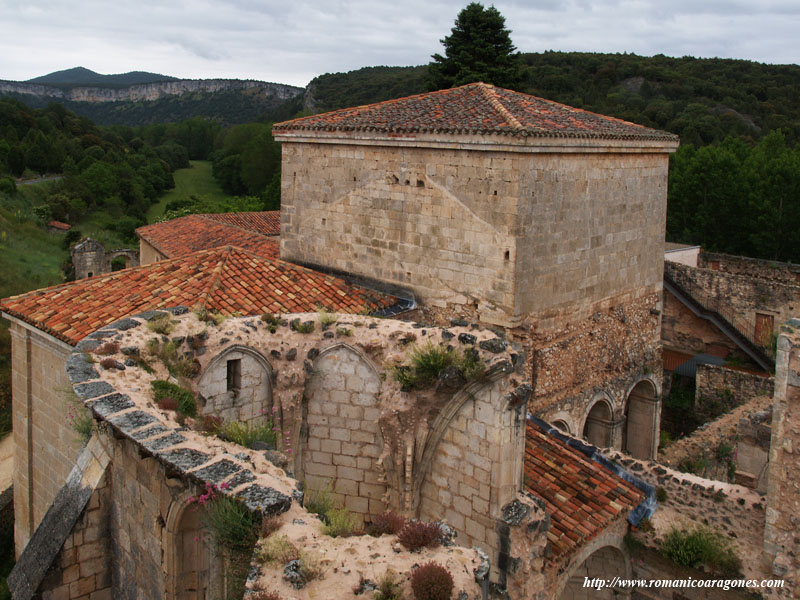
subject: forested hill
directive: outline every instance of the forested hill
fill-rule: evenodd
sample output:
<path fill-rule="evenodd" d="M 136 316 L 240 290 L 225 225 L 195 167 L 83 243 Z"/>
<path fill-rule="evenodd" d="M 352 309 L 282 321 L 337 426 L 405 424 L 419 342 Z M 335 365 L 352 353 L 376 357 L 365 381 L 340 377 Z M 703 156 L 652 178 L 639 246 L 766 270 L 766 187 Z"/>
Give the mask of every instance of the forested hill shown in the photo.
<path fill-rule="evenodd" d="M 51 102 L 56 101 L 69 110 L 100 125 L 144 125 L 156 123 L 173 123 L 196 117 L 204 117 L 225 124 L 245 123 L 262 120 L 267 114 L 287 118 L 295 114 L 275 109 L 288 100 L 302 94 L 304 89 L 296 86 L 252 80 L 220 79 L 185 80 L 153 73 L 136 72 L 114 75 L 101 75 L 80 66 L 23 82 L 0 80 L 0 94 L 23 102 L 33 108 L 45 108 Z"/>
<path fill-rule="evenodd" d="M 105 87 L 124 87 L 137 84 L 151 83 L 163 81 L 174 81 L 178 78 L 148 72 L 136 71 L 121 74 L 103 75 L 82 67 L 76 67 L 69 69 L 55 72 L 28 80 L 24 83 L 32 83 L 46 85 L 54 87 L 67 88 L 82 86 Z"/>
<path fill-rule="evenodd" d="M 524 83 L 517 90 L 581 108 L 679 134 L 682 142 L 701 146 L 735 135 L 758 139 L 768 132 L 780 128 L 792 146 L 800 139 L 800 65 L 771 65 L 740 60 L 722 59 L 672 58 L 663 56 L 645 57 L 629 54 L 546 52 L 522 54 Z M 426 91 L 426 66 L 414 67 L 380 67 L 360 69 L 349 73 L 327 74 L 317 77 L 308 85 L 305 97 L 305 109 L 315 112 L 374 102 Z"/>
<path fill-rule="evenodd" d="M 686 143 L 701 146 L 735 135 L 758 140 L 770 131 L 780 128 L 792 146 L 800 139 L 800 66 L 762 64 L 744 60 L 655 57 L 620 54 L 563 52 L 521 53 L 523 76 L 519 91 L 676 133 Z M 324 74 L 313 79 L 306 89 L 267 83 L 275 88 L 245 87 L 246 81 L 210 89 L 199 81 L 186 93 L 124 100 L 97 102 L 58 100 L 67 108 L 100 124 L 136 125 L 175 122 L 199 116 L 227 124 L 284 120 L 301 113 L 312 113 L 385 100 L 427 91 L 427 66 L 391 67 L 366 67 L 349 73 Z M 37 78 L 23 84 L 56 87 L 65 92 L 80 87 L 101 88 L 118 95 L 124 87 L 148 85 L 178 86 L 186 82 L 168 76 L 139 72 L 103 76 L 81 67 Z M 31 95 L 9 88 L 4 92 L 41 109 L 55 98 Z"/>

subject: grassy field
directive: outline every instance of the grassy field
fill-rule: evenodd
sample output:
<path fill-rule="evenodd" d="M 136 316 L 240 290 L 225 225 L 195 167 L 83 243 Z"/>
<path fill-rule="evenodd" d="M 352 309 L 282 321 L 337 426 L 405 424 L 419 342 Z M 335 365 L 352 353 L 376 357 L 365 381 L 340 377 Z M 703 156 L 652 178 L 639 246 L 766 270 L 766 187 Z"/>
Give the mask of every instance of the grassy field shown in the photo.
<path fill-rule="evenodd" d="M 61 246 L 63 234 L 51 234 L 36 225 L 31 210 L 32 202 L 23 192 L 12 198 L 0 196 L 0 298 L 57 283 L 61 281 L 59 268 L 69 255 Z"/>
<path fill-rule="evenodd" d="M 191 161 L 191 168 L 181 169 L 174 173 L 175 187 L 162 197 L 157 204 L 153 205 L 148 211 L 147 218 L 148 223 L 152 223 L 164 213 L 166 205 L 173 200 L 185 199 L 193 196 L 202 197 L 214 201 L 225 201 L 232 198 L 222 190 L 212 175 L 212 164 L 208 161 Z"/>

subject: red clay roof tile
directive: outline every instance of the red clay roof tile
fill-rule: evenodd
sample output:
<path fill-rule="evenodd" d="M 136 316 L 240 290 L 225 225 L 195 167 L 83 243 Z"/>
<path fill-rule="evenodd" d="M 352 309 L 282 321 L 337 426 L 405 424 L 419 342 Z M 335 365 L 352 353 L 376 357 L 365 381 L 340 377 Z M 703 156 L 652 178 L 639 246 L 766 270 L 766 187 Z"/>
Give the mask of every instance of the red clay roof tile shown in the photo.
<path fill-rule="evenodd" d="M 551 518 L 551 528 L 547 535 L 552 547 L 552 552 L 548 560 L 552 563 L 570 555 L 586 542 L 593 538 L 620 516 L 625 515 L 645 498 L 644 493 L 542 429 L 530 420 L 527 425 L 525 464 L 525 488 L 546 502 L 545 510 Z"/>
<path fill-rule="evenodd" d="M 273 132 L 278 135 L 294 130 L 348 131 L 372 131 L 392 133 L 408 133 L 492 134 L 522 136 L 597 138 L 609 139 L 678 141 L 678 136 L 628 122 L 575 108 L 537 97 L 481 83 L 473 83 L 464 86 L 299 118 L 274 125 Z"/>
<path fill-rule="evenodd" d="M 268 258 L 279 258 L 279 242 L 277 237 L 280 232 L 280 211 L 264 211 L 252 212 L 190 215 L 167 221 L 141 227 L 136 230 L 138 236 L 168 258 L 173 258 L 197 251 L 230 245 L 238 247 Z"/>
<path fill-rule="evenodd" d="M 0 300 L 0 310 L 29 323 L 63 341 L 74 344 L 90 333 L 128 315 L 147 310 L 181 305 L 190 306 L 200 305 L 228 314 L 236 313 L 250 315 L 265 312 L 308 312 L 323 307 L 332 312 L 357 313 L 365 310 L 374 311 L 396 304 L 396 298 L 347 283 L 343 280 L 282 261 L 267 258 L 238 248 L 222 247 L 51 287 Z M 287 302 L 289 294 L 296 300 Z"/>

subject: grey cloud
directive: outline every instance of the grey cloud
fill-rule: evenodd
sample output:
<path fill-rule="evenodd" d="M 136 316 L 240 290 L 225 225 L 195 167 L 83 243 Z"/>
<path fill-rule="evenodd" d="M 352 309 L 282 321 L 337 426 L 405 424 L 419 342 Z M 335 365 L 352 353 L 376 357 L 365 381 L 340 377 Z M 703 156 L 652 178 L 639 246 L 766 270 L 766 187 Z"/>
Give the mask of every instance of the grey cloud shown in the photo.
<path fill-rule="evenodd" d="M 15 58 L 0 67 L 0 79 L 25 79 L 78 64 L 105 73 L 137 69 L 156 71 L 181 77 L 231 77 L 263 79 L 303 85 L 315 75 L 381 64 L 408 65 L 428 63 L 431 54 L 441 51 L 440 39 L 448 34 L 456 16 L 468 0 L 295 0 L 200 0 L 196 1 L 142 0 L 134 3 L 99 0 L 0 0 L 0 55 Z M 674 55 L 725 56 L 780 63 L 800 61 L 796 33 L 800 24 L 800 4 L 795 0 L 768 0 L 757 2 L 739 0 L 500 0 L 494 4 L 503 13 L 519 51 L 570 50 Z"/>

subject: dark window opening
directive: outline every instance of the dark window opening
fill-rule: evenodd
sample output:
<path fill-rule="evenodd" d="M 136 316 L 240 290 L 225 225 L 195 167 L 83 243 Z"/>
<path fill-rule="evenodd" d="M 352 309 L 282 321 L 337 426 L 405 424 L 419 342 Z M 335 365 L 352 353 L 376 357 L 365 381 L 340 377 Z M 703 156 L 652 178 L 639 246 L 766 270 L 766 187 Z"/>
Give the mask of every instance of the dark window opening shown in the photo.
<path fill-rule="evenodd" d="M 241 359 L 233 359 L 227 361 L 227 367 L 226 388 L 228 392 L 232 392 L 237 395 L 241 388 Z"/>
<path fill-rule="evenodd" d="M 506 250 L 504 254 L 504 260 L 508 261 L 510 258 L 510 251 L 508 250 Z"/>

